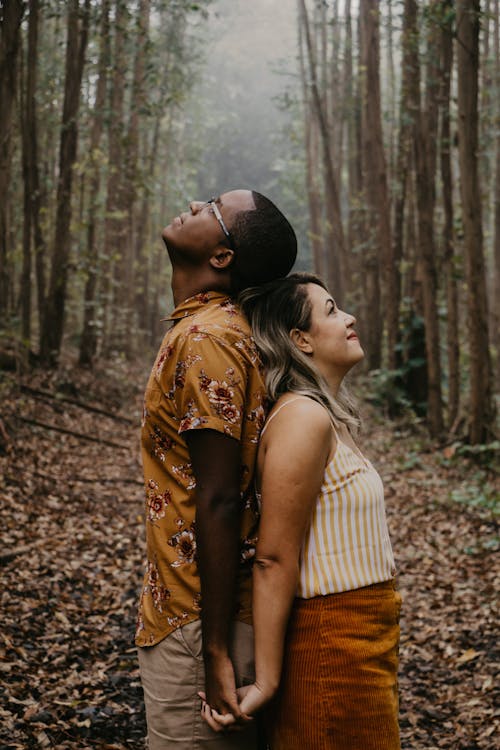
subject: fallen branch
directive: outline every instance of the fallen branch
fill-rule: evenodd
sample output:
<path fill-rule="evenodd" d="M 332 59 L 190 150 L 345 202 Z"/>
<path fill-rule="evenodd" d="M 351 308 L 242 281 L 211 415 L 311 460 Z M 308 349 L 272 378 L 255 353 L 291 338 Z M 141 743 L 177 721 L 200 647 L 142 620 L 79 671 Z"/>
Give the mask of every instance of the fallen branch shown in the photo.
<path fill-rule="evenodd" d="M 103 444 L 122 450 L 128 450 L 128 446 L 121 445 L 105 439 L 92 437 L 85 434 L 59 427 L 41 422 L 18 415 L 15 415 L 15 418 L 23 422 L 45 429 L 54 431 L 76 437 L 80 439 L 101 444 Z"/>
<path fill-rule="evenodd" d="M 9 550 L 0 554 L 0 564 L 7 562 L 19 555 L 23 554 L 43 545 L 47 544 L 47 539 L 40 539 L 31 543 L 16 547 Z"/>
<path fill-rule="evenodd" d="M 3 422 L 1 418 L 0 420 L 0 447 L 4 449 L 8 449 L 7 448 L 10 444 L 10 438 L 6 430 Z"/>
<path fill-rule="evenodd" d="M 68 485 L 70 486 L 75 483 L 94 483 L 103 484 L 122 483 L 135 485 L 143 487 L 144 483 L 141 481 L 135 479 L 124 477 L 101 478 L 97 477 L 83 477 L 79 476 L 72 479 L 68 479 Z M 35 471 L 33 472 L 26 471 L 33 477 L 46 480 L 55 481 L 54 476 Z"/>
<path fill-rule="evenodd" d="M 135 425 L 136 422 L 125 417 L 91 405 L 73 398 L 62 396 L 57 393 L 53 393 L 49 391 L 31 388 L 31 387 L 21 384 L 20 389 L 22 392 L 27 393 L 35 397 L 45 399 L 50 399 L 71 404 L 91 412 L 99 414 L 130 425 Z"/>

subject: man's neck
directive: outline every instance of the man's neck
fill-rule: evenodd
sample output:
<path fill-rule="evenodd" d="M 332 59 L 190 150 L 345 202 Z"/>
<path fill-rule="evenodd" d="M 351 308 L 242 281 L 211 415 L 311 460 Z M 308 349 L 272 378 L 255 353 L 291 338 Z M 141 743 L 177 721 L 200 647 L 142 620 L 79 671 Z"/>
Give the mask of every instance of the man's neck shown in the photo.
<path fill-rule="evenodd" d="M 171 288 L 175 307 L 187 299 L 201 293 L 211 291 L 216 291 L 229 294 L 230 291 L 225 279 L 214 278 L 213 274 L 207 273 L 204 269 L 198 272 L 191 268 L 187 271 L 183 269 L 174 268 L 172 274 Z"/>

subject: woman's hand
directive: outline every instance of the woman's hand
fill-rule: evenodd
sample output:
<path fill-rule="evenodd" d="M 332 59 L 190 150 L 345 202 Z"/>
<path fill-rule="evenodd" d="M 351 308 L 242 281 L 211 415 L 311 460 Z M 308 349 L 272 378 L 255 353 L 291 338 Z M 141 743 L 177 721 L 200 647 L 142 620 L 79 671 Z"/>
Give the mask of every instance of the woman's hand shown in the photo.
<path fill-rule="evenodd" d="M 257 712 L 272 698 L 272 694 L 262 688 L 257 682 L 249 686 L 245 686 L 237 690 L 238 697 L 241 713 L 247 716 L 253 716 Z"/>
<path fill-rule="evenodd" d="M 220 714 L 217 710 L 212 708 L 206 701 L 206 694 L 201 691 L 197 693 L 202 700 L 201 715 L 203 719 L 211 728 L 214 732 L 233 731 L 237 731 L 241 729 L 243 725 L 253 720 L 252 717 L 241 713 L 237 720 L 232 713 Z M 248 688 L 242 688 L 237 690 L 238 700 L 241 700 L 240 690 L 248 690 Z"/>
<path fill-rule="evenodd" d="M 272 693 L 266 692 L 256 683 L 236 689 L 242 717 L 238 722 L 233 714 L 220 714 L 207 703 L 205 693 L 201 692 L 198 693 L 202 701 L 201 715 L 204 720 L 215 732 L 219 732 L 227 730 L 232 731 L 236 731 L 240 729 L 247 723 L 253 721 L 253 715 L 261 709 L 272 697 Z"/>

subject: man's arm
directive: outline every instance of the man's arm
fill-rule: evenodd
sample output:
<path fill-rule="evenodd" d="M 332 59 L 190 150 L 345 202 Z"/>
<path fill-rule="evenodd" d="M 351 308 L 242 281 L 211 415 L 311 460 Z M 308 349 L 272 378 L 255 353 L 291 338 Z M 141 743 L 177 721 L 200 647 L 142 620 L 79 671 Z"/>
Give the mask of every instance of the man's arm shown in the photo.
<path fill-rule="evenodd" d="M 205 680 L 207 699 L 210 705 L 222 714 L 231 713 L 238 719 L 240 715 L 236 693 L 234 670 L 229 654 L 229 645 L 233 624 L 239 549 L 240 523 L 242 511 L 240 493 L 240 446 L 237 440 L 211 429 L 187 430 L 184 434 L 188 446 L 195 478 L 197 561 L 201 584 L 203 651 L 206 674 Z"/>

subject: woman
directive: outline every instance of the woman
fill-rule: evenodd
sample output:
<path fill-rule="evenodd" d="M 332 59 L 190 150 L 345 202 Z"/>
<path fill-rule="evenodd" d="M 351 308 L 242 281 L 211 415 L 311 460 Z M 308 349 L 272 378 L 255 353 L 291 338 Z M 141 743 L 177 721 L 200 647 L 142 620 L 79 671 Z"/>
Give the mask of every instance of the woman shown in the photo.
<path fill-rule="evenodd" d="M 321 280 L 310 274 L 294 274 L 283 280 L 243 293 L 240 304 L 250 321 L 266 370 L 267 389 L 273 406 L 261 436 L 257 468 L 262 513 L 254 572 L 255 684 L 242 690 L 241 711 L 249 717 L 274 698 L 266 713 L 270 750 L 394 750 L 400 747 L 397 714 L 397 656 L 400 598 L 394 587 L 394 562 L 386 523 L 382 484 L 378 474 L 353 441 L 359 422 L 341 384 L 348 371 L 364 357 L 354 326 L 356 318 L 339 310 Z M 219 715 L 203 703 L 202 714 L 214 729 L 230 725 L 232 717 Z"/>

